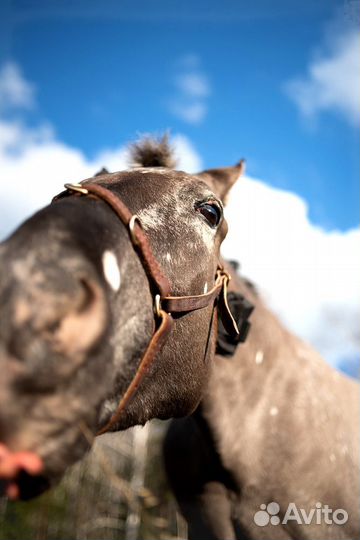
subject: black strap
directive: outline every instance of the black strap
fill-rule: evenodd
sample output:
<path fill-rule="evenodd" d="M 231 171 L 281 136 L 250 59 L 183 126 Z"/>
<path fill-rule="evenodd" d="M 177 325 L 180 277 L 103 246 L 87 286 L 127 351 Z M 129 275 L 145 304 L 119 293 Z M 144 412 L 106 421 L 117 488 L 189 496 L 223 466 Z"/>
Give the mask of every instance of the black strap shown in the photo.
<path fill-rule="evenodd" d="M 251 324 L 248 320 L 254 309 L 254 305 L 249 302 L 242 294 L 233 291 L 229 291 L 227 296 L 227 300 L 232 314 L 237 324 L 239 331 L 239 335 L 230 334 L 226 329 L 221 318 L 221 310 L 219 320 L 216 353 L 225 356 L 233 356 L 239 343 L 243 343 L 246 340 Z"/>

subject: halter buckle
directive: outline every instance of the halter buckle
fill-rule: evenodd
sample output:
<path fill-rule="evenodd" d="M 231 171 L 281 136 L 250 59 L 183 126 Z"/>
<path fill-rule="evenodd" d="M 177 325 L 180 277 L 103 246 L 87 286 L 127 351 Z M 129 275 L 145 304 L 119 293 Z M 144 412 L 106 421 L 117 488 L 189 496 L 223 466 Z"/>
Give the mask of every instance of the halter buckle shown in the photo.
<path fill-rule="evenodd" d="M 216 275 L 216 283 L 220 284 L 221 283 L 222 283 L 224 288 L 227 289 L 227 286 L 231 279 L 231 275 L 221 267 L 220 266 L 217 270 Z"/>

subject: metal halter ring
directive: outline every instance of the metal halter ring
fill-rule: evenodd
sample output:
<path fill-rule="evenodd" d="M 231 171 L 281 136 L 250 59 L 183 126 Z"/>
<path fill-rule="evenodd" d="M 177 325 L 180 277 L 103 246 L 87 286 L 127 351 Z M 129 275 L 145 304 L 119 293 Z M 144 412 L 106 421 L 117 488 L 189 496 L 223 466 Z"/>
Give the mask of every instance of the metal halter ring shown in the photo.
<path fill-rule="evenodd" d="M 154 300 L 154 311 L 157 317 L 161 318 L 161 298 L 159 294 L 156 294 Z"/>
<path fill-rule="evenodd" d="M 131 218 L 128 225 L 131 238 L 133 244 L 138 245 L 138 240 L 135 233 L 135 228 L 136 222 L 141 228 L 141 222 L 139 217 L 135 214 L 131 216 Z"/>

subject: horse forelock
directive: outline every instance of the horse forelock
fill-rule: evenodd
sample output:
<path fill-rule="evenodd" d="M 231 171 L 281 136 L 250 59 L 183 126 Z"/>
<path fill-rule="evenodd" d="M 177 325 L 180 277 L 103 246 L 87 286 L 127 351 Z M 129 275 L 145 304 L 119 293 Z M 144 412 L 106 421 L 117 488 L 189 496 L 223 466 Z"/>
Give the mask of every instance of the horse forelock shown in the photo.
<path fill-rule="evenodd" d="M 157 138 L 146 136 L 129 146 L 130 162 L 132 166 L 147 167 L 164 167 L 172 169 L 176 167 L 176 161 L 173 148 L 170 145 L 168 136 L 164 135 L 163 137 Z"/>

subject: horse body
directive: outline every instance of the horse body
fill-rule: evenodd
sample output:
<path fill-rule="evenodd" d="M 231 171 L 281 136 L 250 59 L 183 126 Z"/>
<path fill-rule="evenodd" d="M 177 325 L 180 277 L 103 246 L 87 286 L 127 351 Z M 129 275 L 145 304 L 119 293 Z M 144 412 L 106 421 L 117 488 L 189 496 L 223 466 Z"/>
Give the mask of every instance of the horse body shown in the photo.
<path fill-rule="evenodd" d="M 165 458 L 169 479 L 190 526 L 190 538 L 239 538 L 256 539 L 309 538 L 357 538 L 359 529 L 359 443 L 358 439 L 359 413 L 359 389 L 357 383 L 331 368 L 314 350 L 284 328 L 279 321 L 241 277 L 235 275 L 233 270 L 232 288 L 249 298 L 256 306 L 251 319 L 252 327 L 246 342 L 238 347 L 233 357 L 216 356 L 205 394 L 198 412 L 189 419 L 175 421 L 170 428 L 165 444 Z M 279 506 L 278 518 L 282 521 L 291 502 L 308 514 L 314 509 L 311 524 L 299 524 L 297 514 L 285 524 L 278 523 L 259 526 L 254 522 L 254 517 L 261 507 L 275 501 Z M 326 522 L 324 514 L 320 516 L 320 523 L 316 523 L 317 502 L 334 510 L 345 509 L 349 516 L 348 522 L 342 525 Z M 183 479 L 187 471 L 186 485 Z"/>

